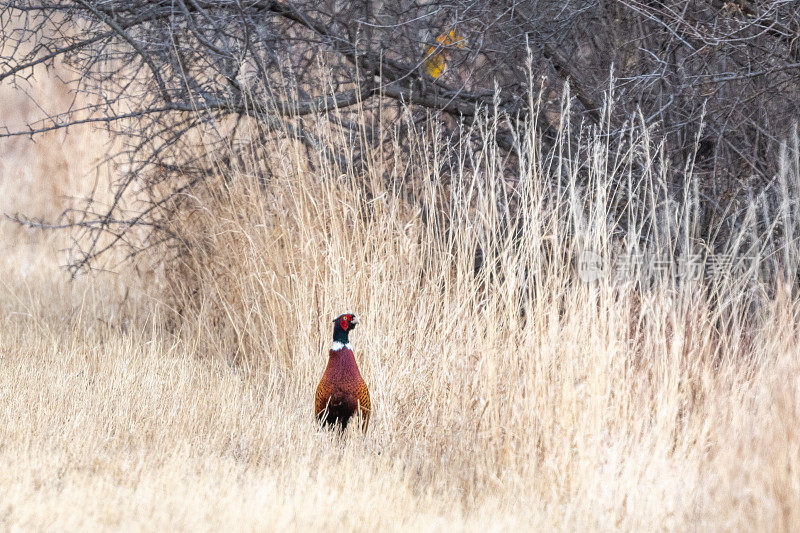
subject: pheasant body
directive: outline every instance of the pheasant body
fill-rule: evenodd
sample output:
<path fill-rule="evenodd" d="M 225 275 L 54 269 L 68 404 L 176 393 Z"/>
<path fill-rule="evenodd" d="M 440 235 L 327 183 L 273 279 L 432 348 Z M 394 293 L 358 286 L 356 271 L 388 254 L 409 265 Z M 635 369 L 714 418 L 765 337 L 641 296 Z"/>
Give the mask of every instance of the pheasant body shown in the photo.
<path fill-rule="evenodd" d="M 361 417 L 363 431 L 367 429 L 371 408 L 369 392 L 356 363 L 354 355 L 348 342 L 347 334 L 358 324 L 353 315 L 343 315 L 335 320 L 334 342 L 329 352 L 328 364 L 316 391 L 315 400 L 315 414 L 317 419 L 328 425 L 333 425 L 345 429 L 350 419 L 358 412 Z"/>

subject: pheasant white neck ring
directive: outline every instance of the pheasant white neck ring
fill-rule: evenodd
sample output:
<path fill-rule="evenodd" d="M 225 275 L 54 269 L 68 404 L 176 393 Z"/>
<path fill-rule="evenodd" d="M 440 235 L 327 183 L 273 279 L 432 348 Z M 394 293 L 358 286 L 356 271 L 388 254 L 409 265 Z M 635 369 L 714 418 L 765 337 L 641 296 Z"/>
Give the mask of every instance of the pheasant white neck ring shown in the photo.
<path fill-rule="evenodd" d="M 352 349 L 350 344 L 348 343 L 343 343 L 338 341 L 334 341 L 331 346 L 331 351 L 338 351 L 345 347 L 349 349 Z"/>

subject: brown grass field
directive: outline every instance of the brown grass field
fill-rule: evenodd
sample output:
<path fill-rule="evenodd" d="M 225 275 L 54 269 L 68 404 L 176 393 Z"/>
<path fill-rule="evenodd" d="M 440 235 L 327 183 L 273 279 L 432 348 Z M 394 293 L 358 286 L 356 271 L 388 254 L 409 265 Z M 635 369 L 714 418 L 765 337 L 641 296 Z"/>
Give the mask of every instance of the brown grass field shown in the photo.
<path fill-rule="evenodd" d="M 701 280 L 676 285 L 668 274 L 642 285 L 606 277 L 589 284 L 578 279 L 572 258 L 583 248 L 622 253 L 609 236 L 607 178 L 619 170 L 599 140 L 592 141 L 591 200 L 577 188 L 556 202 L 546 192 L 552 170 L 531 162 L 513 183 L 497 175 L 491 150 L 479 168 L 446 187 L 435 163 L 442 154 L 435 137 L 422 137 L 409 174 L 378 153 L 371 161 L 368 191 L 350 174 L 308 172 L 299 147 L 276 142 L 275 180 L 260 189 L 246 166 L 227 178 L 224 199 L 193 195 L 175 225 L 194 239 L 179 268 L 162 264 L 156 252 L 141 262 L 140 276 L 130 267 L 70 279 L 61 267 L 68 235 L 32 232 L 0 221 L 0 526 L 14 530 L 401 530 L 797 530 L 800 526 L 800 369 L 796 289 L 776 280 L 744 283 L 745 274 L 723 271 L 714 287 Z M 76 129 L 38 139 L 0 142 L 0 211 L 54 216 L 86 190 L 108 145 L 101 133 Z M 350 430 L 341 440 L 318 427 L 312 419 L 313 394 L 326 362 L 331 318 L 344 311 L 355 311 L 363 323 L 351 339 L 375 407 L 367 437 Z M 658 216 L 662 250 L 696 231 L 692 213 L 655 202 L 631 227 Z M 27 108 L 9 89 L 0 92 L 3 121 L 21 121 Z M 520 241 L 496 238 L 511 205 L 521 215 Z M 784 248 L 758 251 L 756 263 L 778 253 L 795 265 L 799 249 L 791 238 Z M 475 245 L 481 245 L 493 262 L 475 276 Z M 414 181 L 420 205 L 395 192 L 404 181 Z M 782 213 L 784 224 L 797 222 L 797 207 L 787 195 Z M 795 192 L 797 165 L 789 160 L 783 180 Z M 38 91 L 58 99 L 59 87 L 41 82 Z M 744 239 L 731 238 L 730 252 L 737 255 Z M 657 174 L 644 187 L 658 194 Z M 577 183 L 569 164 L 561 171 Z"/>

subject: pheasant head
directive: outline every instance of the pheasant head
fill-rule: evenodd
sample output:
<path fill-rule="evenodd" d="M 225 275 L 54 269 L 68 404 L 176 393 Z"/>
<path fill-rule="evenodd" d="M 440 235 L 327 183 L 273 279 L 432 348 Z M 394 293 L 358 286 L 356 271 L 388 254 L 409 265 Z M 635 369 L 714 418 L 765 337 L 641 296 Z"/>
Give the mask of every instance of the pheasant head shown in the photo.
<path fill-rule="evenodd" d="M 346 313 L 339 316 L 333 320 L 334 326 L 333 336 L 334 346 L 331 350 L 335 351 L 339 349 L 343 346 L 349 346 L 349 334 L 359 323 L 354 314 L 350 313 Z"/>

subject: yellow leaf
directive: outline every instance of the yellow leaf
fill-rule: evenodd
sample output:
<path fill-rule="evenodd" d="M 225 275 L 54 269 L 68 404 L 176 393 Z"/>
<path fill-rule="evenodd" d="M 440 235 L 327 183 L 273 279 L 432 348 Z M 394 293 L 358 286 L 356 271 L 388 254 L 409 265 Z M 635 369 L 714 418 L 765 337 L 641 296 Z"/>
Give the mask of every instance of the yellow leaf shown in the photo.
<path fill-rule="evenodd" d="M 462 50 L 464 47 L 464 38 L 456 33 L 455 30 L 451 30 L 448 34 L 440 34 L 437 38 L 437 42 L 445 46 L 455 45 Z"/>
<path fill-rule="evenodd" d="M 425 70 L 429 76 L 435 79 L 439 77 L 447 68 L 448 51 L 440 48 L 437 52 L 437 46 L 429 46 L 426 52 L 424 63 Z M 464 48 L 464 38 L 455 32 L 455 30 L 452 30 L 448 33 L 439 34 L 436 39 L 440 47 L 456 46 L 462 49 Z"/>

